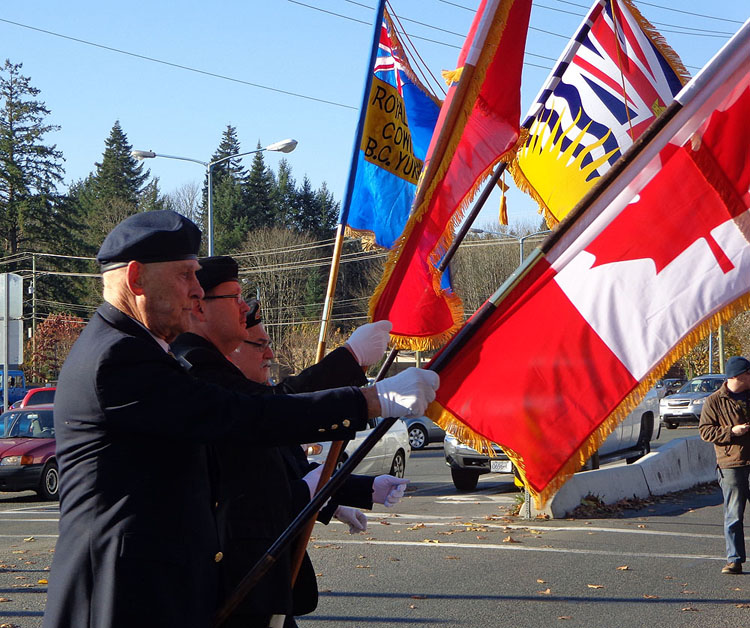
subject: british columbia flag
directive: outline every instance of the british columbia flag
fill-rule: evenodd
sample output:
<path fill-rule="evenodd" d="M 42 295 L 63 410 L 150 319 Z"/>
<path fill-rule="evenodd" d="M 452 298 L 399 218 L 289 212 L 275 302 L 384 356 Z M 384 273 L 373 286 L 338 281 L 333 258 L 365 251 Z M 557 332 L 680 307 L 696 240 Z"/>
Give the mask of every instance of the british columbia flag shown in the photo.
<path fill-rule="evenodd" d="M 629 0 L 599 0 L 593 6 L 553 70 L 531 108 L 523 126 L 528 129 L 529 137 L 520 151 L 513 168 L 517 184 L 537 199 L 551 226 L 562 219 L 591 186 L 643 132 L 673 99 L 689 76 L 678 57 Z"/>

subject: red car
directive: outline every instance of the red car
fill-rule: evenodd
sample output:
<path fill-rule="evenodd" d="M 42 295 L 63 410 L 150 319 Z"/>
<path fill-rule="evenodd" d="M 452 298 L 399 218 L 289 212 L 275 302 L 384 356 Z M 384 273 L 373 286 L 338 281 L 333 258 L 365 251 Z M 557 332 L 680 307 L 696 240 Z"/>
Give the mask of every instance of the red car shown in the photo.
<path fill-rule="evenodd" d="M 55 445 L 53 415 L 53 406 L 49 404 L 7 411 L 0 416 L 0 491 L 16 491 L 35 490 L 42 499 L 53 500 L 58 499 L 58 469 L 55 454 Z"/>

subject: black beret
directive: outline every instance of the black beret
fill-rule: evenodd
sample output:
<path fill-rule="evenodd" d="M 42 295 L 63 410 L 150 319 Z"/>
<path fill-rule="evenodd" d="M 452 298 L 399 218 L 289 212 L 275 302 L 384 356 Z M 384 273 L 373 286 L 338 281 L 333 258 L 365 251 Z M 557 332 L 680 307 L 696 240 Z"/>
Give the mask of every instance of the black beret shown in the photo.
<path fill-rule="evenodd" d="M 248 307 L 250 308 L 246 315 L 246 328 L 250 328 L 262 322 L 260 310 L 260 304 L 258 300 L 254 298 L 250 298 L 247 302 Z"/>
<path fill-rule="evenodd" d="M 725 373 L 728 378 L 733 378 L 750 370 L 750 361 L 741 356 L 733 356 L 728 359 L 725 365 Z"/>
<path fill-rule="evenodd" d="M 127 218 L 117 225 L 106 237 L 100 248 L 96 258 L 102 268 L 103 272 L 124 266 L 131 261 L 146 263 L 196 259 L 200 243 L 201 233 L 198 227 L 187 218 L 171 210 L 158 210 L 139 213 Z"/>
<path fill-rule="evenodd" d="M 198 259 L 201 267 L 195 274 L 201 286 L 205 292 L 222 283 L 229 281 L 238 281 L 238 264 L 231 256 L 214 256 Z"/>

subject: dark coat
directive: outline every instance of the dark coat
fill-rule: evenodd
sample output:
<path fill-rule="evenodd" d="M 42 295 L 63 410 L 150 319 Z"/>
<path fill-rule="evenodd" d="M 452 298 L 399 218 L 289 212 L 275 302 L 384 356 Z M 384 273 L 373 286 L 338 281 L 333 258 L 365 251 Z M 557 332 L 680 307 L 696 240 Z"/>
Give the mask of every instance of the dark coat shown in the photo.
<path fill-rule="evenodd" d="M 731 432 L 733 426 L 750 422 L 750 407 L 747 402 L 731 395 L 725 381 L 721 387 L 706 399 L 699 419 L 699 433 L 703 440 L 714 444 L 718 468 L 730 468 L 746 466 L 750 465 L 750 432 L 739 437 Z"/>
<path fill-rule="evenodd" d="M 215 453 L 219 477 L 216 493 L 218 505 L 217 513 L 225 558 L 221 565 L 225 595 L 230 594 L 242 578 L 261 557 L 309 501 L 309 488 L 301 478 L 317 465 L 309 463 L 300 446 L 268 447 L 247 447 L 231 443 L 218 443 L 210 449 Z M 314 391 L 347 384 L 363 385 L 368 382 L 362 370 L 346 347 L 333 351 L 319 363 L 275 386 L 270 387 L 250 381 L 208 341 L 196 334 L 180 335 L 171 348 L 193 376 L 251 394 L 284 394 Z M 306 553 L 293 593 L 291 589 L 291 560 L 288 552 L 279 557 L 274 567 L 255 587 L 234 614 L 237 625 L 254 625 L 250 618 L 276 614 L 299 615 L 311 612 L 317 607 L 318 592 L 314 570 Z M 338 505 L 345 504 L 362 508 L 372 508 L 372 477 L 351 476 L 317 518 L 327 524 Z"/>
<path fill-rule="evenodd" d="M 44 628 L 177 627 L 207 628 L 217 605 L 219 541 L 212 509 L 204 443 L 230 438 L 237 441 L 282 444 L 308 439 L 350 438 L 366 425 L 366 401 L 355 387 L 308 395 L 251 397 L 191 378 L 142 326 L 106 302 L 95 314 L 72 349 L 59 378 L 54 413 L 60 481 L 60 511 L 59 538 L 50 578 Z M 348 429 L 341 426 L 345 417 L 352 421 Z"/>

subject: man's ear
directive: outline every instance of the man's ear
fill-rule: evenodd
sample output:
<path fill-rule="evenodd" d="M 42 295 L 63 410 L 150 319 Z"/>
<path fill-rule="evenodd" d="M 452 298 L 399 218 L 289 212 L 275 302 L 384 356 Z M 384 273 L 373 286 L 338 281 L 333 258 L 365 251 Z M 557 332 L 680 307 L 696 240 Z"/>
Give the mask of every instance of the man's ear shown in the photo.
<path fill-rule="evenodd" d="M 134 295 L 139 296 L 144 295 L 144 265 L 136 261 L 132 261 L 127 264 L 125 279 L 127 287 Z"/>

